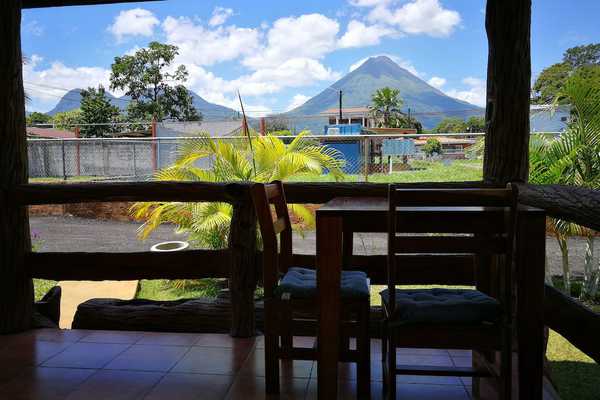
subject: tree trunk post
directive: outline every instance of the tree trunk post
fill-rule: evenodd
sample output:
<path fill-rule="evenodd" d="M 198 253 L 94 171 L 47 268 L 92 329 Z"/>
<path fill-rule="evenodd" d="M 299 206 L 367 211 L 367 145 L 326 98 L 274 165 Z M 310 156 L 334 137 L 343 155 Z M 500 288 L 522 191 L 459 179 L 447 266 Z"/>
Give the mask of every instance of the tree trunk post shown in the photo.
<path fill-rule="evenodd" d="M 491 183 L 502 184 L 512 181 L 526 181 L 528 174 L 528 153 L 530 122 L 529 118 L 530 104 L 531 64 L 530 51 L 531 0 L 487 0 L 486 17 L 486 27 L 489 51 L 488 58 L 486 123 L 487 131 L 485 145 L 483 173 L 484 180 Z"/>
<path fill-rule="evenodd" d="M 28 179 L 27 161 L 27 146 L 25 134 L 25 120 L 24 93 L 22 73 L 22 60 L 20 34 L 21 20 L 21 0 L 16 0 L 3 3 L 3 11 L 0 15 L 0 39 L 2 43 L 0 55 L 0 334 L 27 330 L 31 325 L 33 305 L 33 286 L 24 264 L 24 253 L 31 248 L 27 208 L 14 206 L 8 199 L 7 191 L 16 184 L 26 183 Z"/>
<path fill-rule="evenodd" d="M 231 294 L 231 306 L 232 314 L 231 337 L 245 337 L 254 336 L 256 327 L 254 304 L 254 294 L 257 282 L 256 265 L 255 259 L 256 255 L 256 236 L 257 220 L 252 201 L 249 197 L 247 188 L 234 186 L 234 190 L 239 193 L 233 204 L 233 210 L 229 238 L 229 247 L 232 253 L 229 285 Z"/>

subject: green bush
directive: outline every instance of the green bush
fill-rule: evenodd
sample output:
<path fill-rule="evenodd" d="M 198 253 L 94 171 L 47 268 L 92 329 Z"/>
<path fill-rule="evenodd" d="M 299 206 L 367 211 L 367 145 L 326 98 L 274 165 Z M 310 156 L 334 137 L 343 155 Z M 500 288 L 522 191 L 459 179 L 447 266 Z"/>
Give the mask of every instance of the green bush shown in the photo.
<path fill-rule="evenodd" d="M 433 156 L 434 154 L 438 154 L 438 155 L 442 153 L 442 148 L 441 144 L 439 140 L 435 138 L 431 138 L 427 139 L 426 143 L 423 147 L 423 150 L 425 154 L 429 157 Z"/>

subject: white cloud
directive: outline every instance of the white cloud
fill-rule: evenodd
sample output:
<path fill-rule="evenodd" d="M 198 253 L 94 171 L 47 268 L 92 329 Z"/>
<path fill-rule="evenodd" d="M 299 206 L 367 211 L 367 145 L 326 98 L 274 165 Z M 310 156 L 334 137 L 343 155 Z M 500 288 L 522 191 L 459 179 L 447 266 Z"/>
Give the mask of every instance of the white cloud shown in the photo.
<path fill-rule="evenodd" d="M 357 6 L 369 7 L 373 7 L 369 13 L 367 19 L 373 23 L 387 24 L 396 28 L 407 34 L 424 34 L 436 37 L 445 37 L 451 34 L 461 21 L 461 15 L 456 11 L 447 9 L 442 6 L 438 0 L 413 0 L 401 5 L 391 1 L 363 0 L 354 0 L 350 3 Z"/>
<path fill-rule="evenodd" d="M 355 20 L 351 20 L 344 35 L 339 39 L 339 46 L 343 48 L 361 47 L 379 44 L 382 37 L 395 34 L 396 32 L 391 28 L 380 25 L 375 25 L 367 26 L 362 22 Z"/>
<path fill-rule="evenodd" d="M 43 59 L 39 56 L 34 54 L 30 58 L 28 63 L 24 65 L 23 74 L 25 89 L 28 95 L 36 106 L 48 109 L 65 95 L 68 90 L 78 88 L 97 87 L 100 83 L 107 89 L 110 85 L 110 70 L 98 67 L 70 67 L 59 61 L 52 62 L 48 68 L 38 68 Z M 117 97 L 123 93 L 116 93 Z"/>
<path fill-rule="evenodd" d="M 454 89 L 444 92 L 448 95 L 459 99 L 479 106 L 484 107 L 486 103 L 486 83 L 483 79 L 472 77 L 467 77 L 462 80 L 462 83 L 469 87 L 465 90 L 458 90 Z"/>
<path fill-rule="evenodd" d="M 311 98 L 308 96 L 300 94 L 295 94 L 297 95 L 294 95 L 291 101 L 288 105 L 285 111 L 289 111 L 298 107 L 302 105 Z"/>
<path fill-rule="evenodd" d="M 308 14 L 297 17 L 289 17 L 277 19 L 267 33 L 267 44 L 258 51 L 254 55 L 243 60 L 243 64 L 254 69 L 275 66 L 293 58 L 306 58 L 319 59 L 336 48 L 339 26 L 338 22 L 320 14 Z"/>
<path fill-rule="evenodd" d="M 121 11 L 115 19 L 112 25 L 107 28 L 120 42 L 126 36 L 143 36 L 148 37 L 153 35 L 154 31 L 154 27 L 160 23 L 154 14 L 148 10 L 140 8 L 136 8 L 125 11 Z"/>
<path fill-rule="evenodd" d="M 215 7 L 215 8 L 209 21 L 209 25 L 212 26 L 217 26 L 221 25 L 225 23 L 227 19 L 233 15 L 233 10 L 230 8 L 219 7 Z"/>
<path fill-rule="evenodd" d="M 432 86 L 438 89 L 441 89 L 446 83 L 447 82 L 445 78 L 434 76 L 428 80 L 427 83 Z"/>
<path fill-rule="evenodd" d="M 382 53 L 373 55 L 363 58 L 352 64 L 349 68 L 349 72 L 351 72 L 362 65 L 366 61 L 370 58 L 375 57 L 382 56 L 386 56 L 393 60 L 397 64 L 408 71 L 412 74 L 420 78 L 424 78 L 424 74 L 417 70 L 411 62 L 403 59 L 395 55 Z"/>
<path fill-rule="evenodd" d="M 162 28 L 166 36 L 167 42 L 179 46 L 179 62 L 192 63 L 199 65 L 210 65 L 220 62 L 233 60 L 241 56 L 252 54 L 256 52 L 259 45 L 260 36 L 258 29 L 246 28 L 239 28 L 235 26 L 220 26 L 213 30 L 208 29 L 186 17 L 173 18 L 169 15 L 162 24 Z"/>

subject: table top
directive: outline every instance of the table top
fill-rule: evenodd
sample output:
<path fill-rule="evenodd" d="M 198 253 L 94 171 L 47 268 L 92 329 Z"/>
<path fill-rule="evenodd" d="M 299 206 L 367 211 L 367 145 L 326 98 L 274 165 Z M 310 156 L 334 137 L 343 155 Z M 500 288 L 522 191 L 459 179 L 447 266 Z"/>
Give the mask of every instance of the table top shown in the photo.
<path fill-rule="evenodd" d="M 388 212 L 388 202 L 387 198 L 379 197 L 336 197 L 326 203 L 316 210 L 317 215 L 326 216 L 355 216 L 359 214 L 366 216 L 380 217 Z M 464 214 L 469 214 L 481 212 L 499 212 L 504 209 L 500 207 L 479 207 L 475 206 L 459 207 L 439 207 L 402 207 L 398 208 L 399 211 L 419 213 L 427 212 L 432 213 L 448 212 Z M 533 212 L 543 212 L 543 210 L 537 208 L 524 205 L 519 205 L 519 211 L 528 213 Z"/>

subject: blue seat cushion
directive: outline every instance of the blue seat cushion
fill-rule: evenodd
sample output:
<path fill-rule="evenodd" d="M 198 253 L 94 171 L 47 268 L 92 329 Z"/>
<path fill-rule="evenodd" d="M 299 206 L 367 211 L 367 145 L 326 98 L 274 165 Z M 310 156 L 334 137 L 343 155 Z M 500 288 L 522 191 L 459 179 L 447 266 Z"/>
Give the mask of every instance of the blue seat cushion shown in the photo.
<path fill-rule="evenodd" d="M 280 296 L 284 293 L 290 293 L 291 297 L 301 299 L 312 298 L 317 296 L 317 281 L 316 271 L 311 269 L 296 267 L 291 267 L 280 281 L 279 285 L 275 289 L 275 295 Z M 367 276 L 364 272 L 358 271 L 342 271 L 341 278 L 341 296 L 344 298 L 369 298 L 369 289 Z"/>
<path fill-rule="evenodd" d="M 500 312 L 500 305 L 497 300 L 477 290 L 433 288 L 433 289 L 395 289 L 396 306 L 394 312 L 390 317 L 390 325 L 419 324 L 478 324 L 484 322 L 497 322 Z M 385 306 L 389 309 L 389 298 L 388 289 L 381 291 L 382 300 Z"/>

